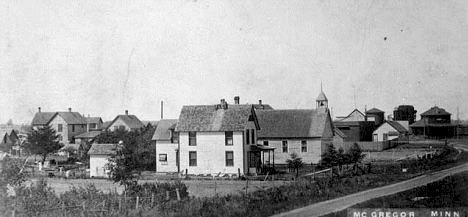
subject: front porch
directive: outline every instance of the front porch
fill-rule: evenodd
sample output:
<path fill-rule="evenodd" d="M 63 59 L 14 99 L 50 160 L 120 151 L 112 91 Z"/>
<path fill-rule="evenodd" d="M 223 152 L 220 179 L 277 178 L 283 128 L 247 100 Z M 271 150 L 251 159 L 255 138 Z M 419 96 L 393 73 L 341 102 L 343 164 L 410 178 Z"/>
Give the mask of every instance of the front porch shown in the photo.
<path fill-rule="evenodd" d="M 275 169 L 275 165 L 274 152 L 275 148 L 261 145 L 250 145 L 250 151 L 247 152 L 248 162 L 248 174 L 251 175 L 255 174 L 256 175 L 262 175 L 266 174 L 271 173 L 276 170 Z"/>

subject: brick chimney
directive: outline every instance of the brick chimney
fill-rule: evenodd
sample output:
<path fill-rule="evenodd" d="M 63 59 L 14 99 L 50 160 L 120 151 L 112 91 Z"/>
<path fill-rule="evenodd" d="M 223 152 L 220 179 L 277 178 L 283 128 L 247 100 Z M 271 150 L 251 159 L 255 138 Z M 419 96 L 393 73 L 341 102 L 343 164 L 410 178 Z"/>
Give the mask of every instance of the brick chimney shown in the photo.
<path fill-rule="evenodd" d="M 41 107 L 38 107 L 38 112 L 41 113 Z"/>
<path fill-rule="evenodd" d="M 259 105 L 262 105 L 262 100 L 259 100 Z"/>
<path fill-rule="evenodd" d="M 69 112 L 72 112 L 72 108 L 68 108 Z"/>
<path fill-rule="evenodd" d="M 125 115 L 129 116 L 128 115 L 128 110 L 125 110 Z"/>
<path fill-rule="evenodd" d="M 240 97 L 239 96 L 235 96 L 234 99 L 236 105 L 239 105 L 240 101 Z"/>

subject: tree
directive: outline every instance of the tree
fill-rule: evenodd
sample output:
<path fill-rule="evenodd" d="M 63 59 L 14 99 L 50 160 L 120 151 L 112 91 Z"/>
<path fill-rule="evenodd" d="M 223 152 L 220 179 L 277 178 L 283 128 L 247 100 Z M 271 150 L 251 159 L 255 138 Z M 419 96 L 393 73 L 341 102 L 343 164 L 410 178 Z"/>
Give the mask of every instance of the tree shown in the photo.
<path fill-rule="evenodd" d="M 327 147 L 326 151 L 321 155 L 321 159 L 319 163 L 320 165 L 324 167 L 328 167 L 337 166 L 339 163 L 338 157 L 338 153 L 333 145 L 334 144 L 329 144 Z"/>
<path fill-rule="evenodd" d="M 288 165 L 288 167 L 293 169 L 293 171 L 296 171 L 296 177 L 297 177 L 299 172 L 299 168 L 303 167 L 303 165 L 302 158 L 298 157 L 296 153 L 292 153 L 290 156 L 291 158 L 286 160 L 286 162 Z"/>
<path fill-rule="evenodd" d="M 25 180 L 23 172 L 22 174 L 22 169 L 20 160 L 14 159 L 12 159 L 8 157 L 4 157 L 4 158 L 0 163 L 0 195 L 7 195 L 8 186 L 13 186 L 11 187 L 17 186 L 24 182 Z"/>
<path fill-rule="evenodd" d="M 47 125 L 43 127 L 33 131 L 27 135 L 27 142 L 24 146 L 33 154 L 40 155 L 42 158 L 42 164 L 48 155 L 57 151 L 64 146 L 60 143 L 59 143 L 58 139 L 60 135 L 57 135 L 54 129 Z"/>
<path fill-rule="evenodd" d="M 349 159 L 349 163 L 356 164 L 361 162 L 365 156 L 362 152 L 361 148 L 360 147 L 357 143 L 354 143 L 353 146 L 352 145 L 347 153 Z"/>

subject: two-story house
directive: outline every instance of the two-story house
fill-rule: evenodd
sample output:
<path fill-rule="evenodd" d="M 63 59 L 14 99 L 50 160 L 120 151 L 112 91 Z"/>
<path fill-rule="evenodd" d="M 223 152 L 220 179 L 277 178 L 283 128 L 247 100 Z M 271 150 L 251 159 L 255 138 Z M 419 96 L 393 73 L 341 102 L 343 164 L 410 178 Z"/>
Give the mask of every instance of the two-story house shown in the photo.
<path fill-rule="evenodd" d="M 107 125 L 107 130 L 111 131 L 120 130 L 132 131 L 137 130 L 145 126 L 144 125 L 135 115 L 130 115 L 128 114 L 128 110 L 126 110 L 124 115 L 117 115 L 115 119 L 109 123 L 108 127 Z"/>
<path fill-rule="evenodd" d="M 258 143 L 266 147 L 274 148 L 274 157 L 276 164 L 286 164 L 286 160 L 290 158 L 291 153 L 296 153 L 306 163 L 318 163 L 321 158 L 321 154 L 326 150 L 326 146 L 332 144 L 334 134 L 333 129 L 333 125 L 328 108 L 328 100 L 322 91 L 316 100 L 317 104 L 316 109 L 299 109 L 277 110 L 256 110 L 261 129 L 258 133 Z"/>
<path fill-rule="evenodd" d="M 51 119 L 56 113 L 57 112 L 43 112 L 41 111 L 41 107 L 38 107 L 38 111 L 35 115 L 31 123 L 32 128 L 35 130 L 36 130 L 39 128 L 46 126 Z"/>
<path fill-rule="evenodd" d="M 59 139 L 62 143 L 66 144 L 75 143 L 75 136 L 87 132 L 87 122 L 85 118 L 78 112 L 73 112 L 70 107 L 68 112 L 56 112 L 54 116 L 50 120 L 47 124 L 51 126 L 52 128 L 56 130 L 57 134 L 60 135 Z"/>
<path fill-rule="evenodd" d="M 213 105 L 191 105 L 183 106 L 179 117 L 179 121 L 175 128 L 175 132 L 179 133 L 179 141 L 180 171 L 188 170 L 188 174 L 239 174 L 257 173 L 256 169 L 260 161 L 258 151 L 252 147 L 256 147 L 257 133 L 260 128 L 257 119 L 253 105 L 240 105 L 237 100 L 234 105 L 228 105 L 223 98 L 219 104 Z"/>
<path fill-rule="evenodd" d="M 444 138 L 453 136 L 455 131 L 456 126 L 451 123 L 451 114 L 444 109 L 436 106 L 421 114 L 421 120 L 417 121 L 410 125 L 410 129 L 414 135 L 424 135 L 433 138 Z"/>
<path fill-rule="evenodd" d="M 175 130 L 178 120 L 176 119 L 161 119 L 158 123 L 154 134 L 152 140 L 155 141 L 156 159 L 156 172 L 161 173 L 172 173 L 179 172 L 179 141 L 179 134 Z"/>

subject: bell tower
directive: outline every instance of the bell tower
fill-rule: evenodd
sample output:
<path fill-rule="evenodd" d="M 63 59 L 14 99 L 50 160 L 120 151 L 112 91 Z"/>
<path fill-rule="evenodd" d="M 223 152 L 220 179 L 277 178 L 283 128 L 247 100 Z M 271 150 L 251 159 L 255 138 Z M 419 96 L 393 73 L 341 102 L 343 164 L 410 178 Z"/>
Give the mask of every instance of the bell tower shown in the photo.
<path fill-rule="evenodd" d="M 328 100 L 323 91 L 323 88 L 321 83 L 321 89 L 320 93 L 317 98 L 316 101 L 316 109 L 322 109 L 326 111 L 327 109 L 328 111 Z"/>

